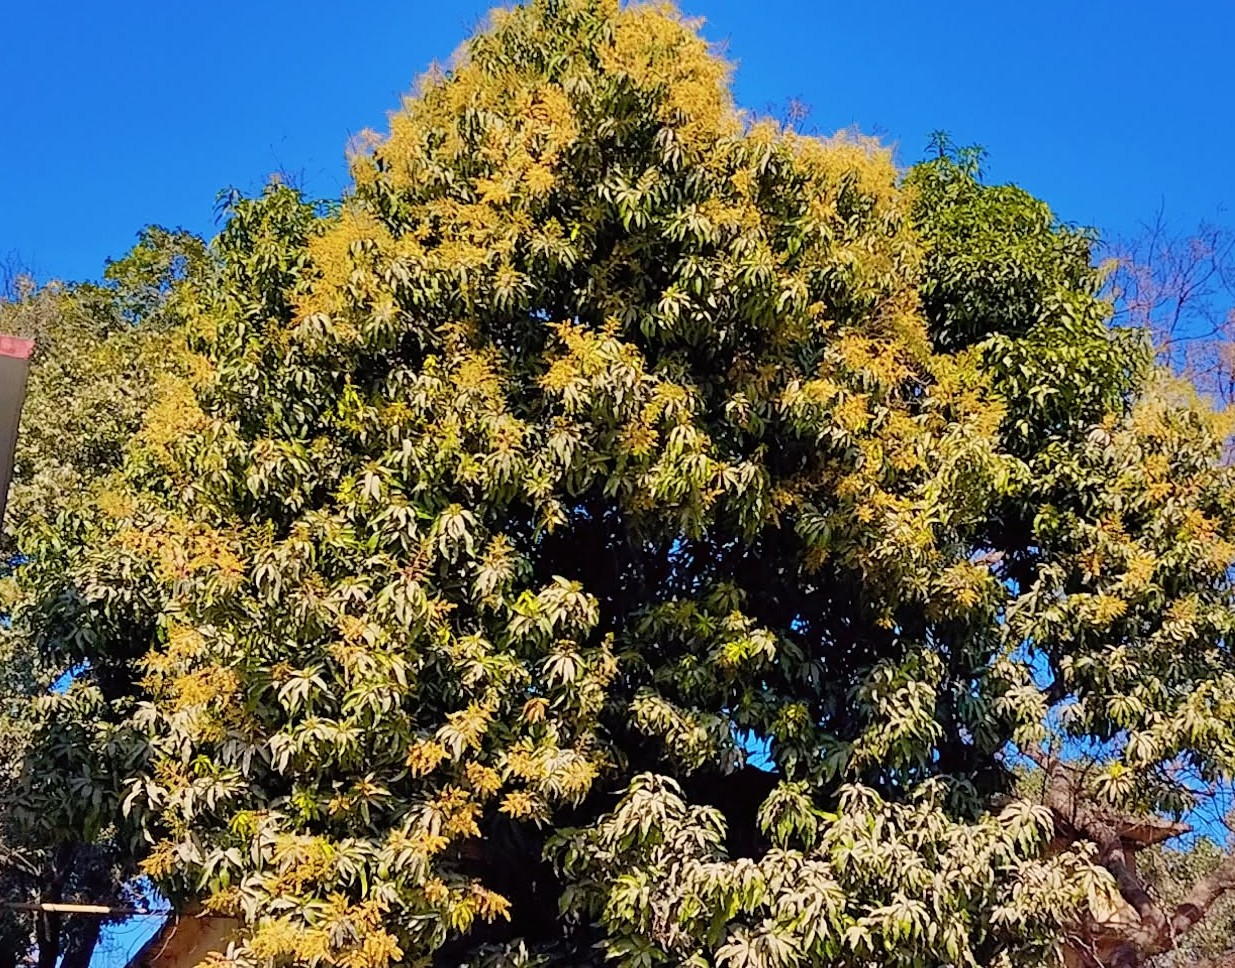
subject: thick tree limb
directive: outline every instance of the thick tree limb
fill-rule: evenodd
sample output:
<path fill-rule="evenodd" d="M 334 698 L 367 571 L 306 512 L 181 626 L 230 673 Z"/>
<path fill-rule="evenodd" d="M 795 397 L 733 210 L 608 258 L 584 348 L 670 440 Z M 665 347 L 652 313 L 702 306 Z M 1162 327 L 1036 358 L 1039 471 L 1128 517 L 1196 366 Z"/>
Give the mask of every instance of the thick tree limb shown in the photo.
<path fill-rule="evenodd" d="M 1152 897 L 1144 883 L 1136 872 L 1128 851 L 1122 839 L 1112 826 L 1093 816 L 1082 816 L 1078 829 L 1098 846 L 1100 862 L 1114 878 L 1121 897 L 1135 910 L 1143 926 L 1156 935 L 1169 926 L 1166 914 Z"/>
<path fill-rule="evenodd" d="M 1196 882 L 1183 901 L 1174 910 L 1171 920 L 1171 930 L 1174 935 L 1182 934 L 1197 924 L 1220 898 L 1228 891 L 1235 889 L 1235 855 L 1229 856 L 1212 871 Z"/>
<path fill-rule="evenodd" d="M 1076 950 L 1082 962 L 1110 968 L 1138 968 L 1150 957 L 1173 950 L 1180 937 L 1196 925 L 1225 893 L 1235 889 L 1235 856 L 1228 857 L 1218 867 L 1195 883 L 1182 903 L 1167 911 L 1154 897 L 1136 869 L 1135 852 L 1187 832 L 1188 826 L 1156 819 L 1104 810 L 1094 806 L 1084 791 L 1083 778 L 1077 769 L 1037 749 L 1024 751 L 1047 774 L 1043 800 L 1056 817 L 1057 836 L 1069 841 L 1086 840 L 1097 846 L 1099 862 L 1114 878 L 1119 894 L 1136 919 L 1085 924 L 1086 951 Z M 1235 955 L 1212 968 L 1235 968 Z"/>

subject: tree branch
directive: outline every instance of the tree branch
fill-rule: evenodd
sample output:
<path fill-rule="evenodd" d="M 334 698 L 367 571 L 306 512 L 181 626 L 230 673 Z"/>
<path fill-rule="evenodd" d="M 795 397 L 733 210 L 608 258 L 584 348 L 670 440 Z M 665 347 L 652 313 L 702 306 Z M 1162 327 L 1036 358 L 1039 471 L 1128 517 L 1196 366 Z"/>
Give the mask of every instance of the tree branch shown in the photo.
<path fill-rule="evenodd" d="M 1175 907 L 1171 920 L 1171 929 L 1173 934 L 1178 935 L 1184 933 L 1200 921 L 1209 910 L 1226 892 L 1235 888 L 1235 855 L 1230 855 L 1212 871 L 1197 881 L 1181 903 Z"/>
<path fill-rule="evenodd" d="M 16 851 L 0 845 L 0 868 L 6 868 L 36 879 L 42 875 L 39 867 Z"/>

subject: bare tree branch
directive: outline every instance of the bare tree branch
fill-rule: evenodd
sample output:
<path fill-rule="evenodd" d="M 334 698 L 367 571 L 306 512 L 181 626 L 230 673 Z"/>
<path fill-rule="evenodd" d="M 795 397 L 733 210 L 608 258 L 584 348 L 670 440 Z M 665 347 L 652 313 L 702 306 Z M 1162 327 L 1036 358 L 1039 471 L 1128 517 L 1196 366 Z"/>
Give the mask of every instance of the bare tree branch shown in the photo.
<path fill-rule="evenodd" d="M 1191 234 L 1174 231 L 1161 208 L 1135 237 L 1111 242 L 1106 249 L 1113 266 L 1110 287 L 1118 324 L 1145 328 L 1151 333 L 1162 360 L 1226 404 L 1235 400 L 1235 229 L 1222 221 L 1202 222 Z"/>

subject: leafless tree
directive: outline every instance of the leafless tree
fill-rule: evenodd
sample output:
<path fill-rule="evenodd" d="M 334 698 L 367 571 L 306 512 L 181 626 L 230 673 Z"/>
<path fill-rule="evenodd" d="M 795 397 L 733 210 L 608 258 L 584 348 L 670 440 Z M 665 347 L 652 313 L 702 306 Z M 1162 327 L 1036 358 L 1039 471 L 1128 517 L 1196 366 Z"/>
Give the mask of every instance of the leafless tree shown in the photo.
<path fill-rule="evenodd" d="M 1235 403 L 1235 226 L 1221 214 L 1186 233 L 1175 229 L 1161 209 L 1135 236 L 1110 242 L 1105 253 L 1112 267 L 1111 290 L 1120 324 L 1144 327 L 1151 333 L 1161 358 L 1182 374 L 1191 378 L 1199 388 L 1226 404 Z"/>
<path fill-rule="evenodd" d="M 0 302 L 15 302 L 31 294 L 36 287 L 34 271 L 16 250 L 11 250 L 0 256 Z"/>

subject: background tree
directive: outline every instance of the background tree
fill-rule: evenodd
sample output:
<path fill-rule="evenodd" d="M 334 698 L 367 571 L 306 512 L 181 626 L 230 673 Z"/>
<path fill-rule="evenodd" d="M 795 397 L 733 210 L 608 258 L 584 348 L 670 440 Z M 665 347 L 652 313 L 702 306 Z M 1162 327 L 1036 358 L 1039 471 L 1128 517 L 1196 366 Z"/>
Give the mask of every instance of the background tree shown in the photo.
<path fill-rule="evenodd" d="M 354 187 L 339 207 L 323 211 L 284 186 L 231 202 L 210 270 L 172 290 L 192 360 L 167 381 L 60 563 L 45 555 L 19 569 L 13 636 L 36 641 L 71 627 L 109 708 L 108 749 L 130 773 L 122 815 L 153 841 L 142 867 L 173 896 L 246 921 L 228 964 L 435 965 L 1039 965 L 1064 951 L 1073 964 L 1135 966 L 1178 945 L 1234 882 L 1226 856 L 1174 898 L 1149 893 L 1129 847 L 1139 826 L 1168 832 L 1194 799 L 1192 778 L 1228 778 L 1233 766 L 1230 579 L 1235 522 L 1224 418 L 1153 365 L 1143 333 L 1111 327 L 1089 234 L 1059 224 L 1046 205 L 1014 187 L 983 185 L 974 154 L 948 148 L 904 178 L 876 143 L 802 136 L 734 108 L 726 66 L 672 9 L 599 0 L 537 0 L 495 17 L 353 157 Z"/>
<path fill-rule="evenodd" d="M 1232 403 L 1232 327 L 1235 321 L 1235 239 L 1221 218 L 1201 223 L 1191 232 L 1180 232 L 1161 211 L 1130 238 L 1107 241 L 1101 251 L 1114 267 L 1109 282 L 1118 324 L 1142 327 L 1151 335 L 1161 360 L 1196 384 L 1200 391 L 1227 406 Z M 1231 842 L 1230 818 L 1234 805 L 1230 784 L 1190 774 L 1188 779 L 1196 801 L 1187 818 L 1199 835 L 1177 844 L 1154 849 L 1141 858 L 1154 890 L 1176 903 L 1181 900 L 1185 888 L 1220 865 Z M 1235 962 L 1230 899 L 1217 903 L 1214 913 L 1171 952 L 1156 959 L 1160 965 L 1217 967 Z"/>
<path fill-rule="evenodd" d="M 1220 218 L 1200 223 L 1192 232 L 1181 232 L 1173 226 L 1162 211 L 1130 238 L 1114 240 L 1104 247 L 1104 254 L 1113 262 L 1112 285 L 1120 323 L 1149 330 L 1164 360 L 1226 405 L 1235 402 L 1235 232 Z"/>
<path fill-rule="evenodd" d="M 171 288 L 204 264 L 203 244 L 189 235 L 151 227 L 124 259 L 109 265 L 102 285 L 23 285 L 14 300 L 0 303 L 0 331 L 34 338 L 36 346 L 5 534 L 0 542 L 6 573 L 17 567 L 28 584 L 24 595 L 7 582 L 2 606 L 8 617 L 0 642 L 0 888 L 4 902 L 73 901 L 128 907 L 143 896 L 135 882 L 137 851 L 118 824 L 121 783 L 134 767 L 133 744 L 122 751 L 124 709 L 133 692 L 127 665 L 110 662 L 77 618 L 82 612 L 102 612 L 122 627 L 134 604 L 78 555 L 89 545 L 93 518 L 108 500 L 107 481 L 119 468 L 128 441 L 140 427 L 158 381 L 175 368 L 171 339 Z M 29 951 L 39 965 L 85 968 L 98 942 L 101 919 L 20 914 L 10 909 L 0 913 L 0 964 L 15 964 Z M 48 576 L 62 594 L 29 598 L 41 575 Z M 24 621 L 29 609 L 38 609 L 38 623 Z"/>

